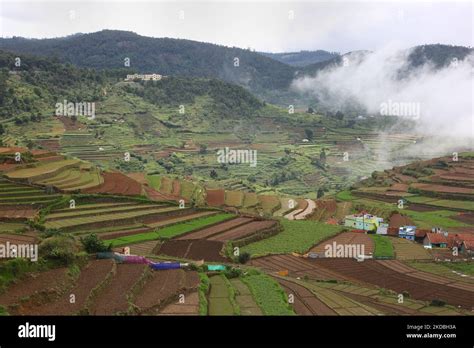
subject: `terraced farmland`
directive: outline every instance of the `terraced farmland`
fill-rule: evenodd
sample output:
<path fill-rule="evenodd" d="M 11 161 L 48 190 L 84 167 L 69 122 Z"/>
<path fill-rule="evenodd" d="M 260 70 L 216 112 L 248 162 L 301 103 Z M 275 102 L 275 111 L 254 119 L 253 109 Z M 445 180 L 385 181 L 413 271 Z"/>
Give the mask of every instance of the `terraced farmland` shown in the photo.
<path fill-rule="evenodd" d="M 233 217 L 231 214 L 222 213 L 198 218 L 185 221 L 161 228 L 151 232 L 140 233 L 109 240 L 115 246 L 116 246 L 153 240 L 160 238 L 170 238 L 187 233 L 191 232 L 197 229 L 224 221 Z M 173 207 L 171 208 L 161 208 L 169 211 L 177 210 Z"/>
<path fill-rule="evenodd" d="M 143 218 L 160 214 L 167 214 L 175 212 L 180 208 L 173 206 L 155 205 L 151 205 L 146 208 L 136 210 L 137 206 L 131 207 L 127 207 L 132 211 L 120 210 L 114 213 L 114 212 L 95 215 L 85 214 L 84 216 L 70 217 L 68 216 L 45 221 L 46 228 L 51 228 L 72 231 L 76 231 L 87 228 L 93 228 L 109 226 L 114 226 L 127 223 L 131 221 L 138 221 Z"/>
<path fill-rule="evenodd" d="M 34 166 L 30 168 L 23 168 L 12 171 L 7 173 L 6 176 L 11 179 L 20 181 L 25 182 L 31 182 L 40 181 L 44 179 L 49 178 L 71 168 L 77 168 L 81 165 L 79 160 L 72 159 L 70 160 L 57 161 L 44 163 L 39 163 Z"/>
<path fill-rule="evenodd" d="M 0 206 L 30 206 L 32 205 L 37 206 L 51 203 L 62 196 L 58 194 L 47 194 L 44 189 L 19 183 L 13 182 L 0 178 Z"/>
<path fill-rule="evenodd" d="M 209 315 L 231 315 L 236 314 L 236 309 L 232 300 L 232 295 L 228 281 L 223 275 L 217 275 L 209 278 L 210 280 L 210 292 L 208 296 L 209 302 L 209 307 L 208 311 Z"/>

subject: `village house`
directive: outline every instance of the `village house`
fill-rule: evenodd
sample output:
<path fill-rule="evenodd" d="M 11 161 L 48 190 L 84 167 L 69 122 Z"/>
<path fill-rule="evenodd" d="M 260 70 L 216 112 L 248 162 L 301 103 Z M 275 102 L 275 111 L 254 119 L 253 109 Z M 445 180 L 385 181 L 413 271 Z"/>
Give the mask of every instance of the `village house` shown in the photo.
<path fill-rule="evenodd" d="M 416 230 L 416 226 L 401 226 L 399 229 L 398 235 L 401 239 L 402 238 L 413 241 L 415 240 Z"/>
<path fill-rule="evenodd" d="M 383 218 L 378 217 L 370 214 L 364 213 L 360 213 L 362 214 L 347 215 L 345 218 L 344 226 L 367 231 L 376 231 L 379 226 L 383 221 Z"/>
<path fill-rule="evenodd" d="M 474 255 L 474 240 L 472 239 L 468 240 L 464 240 L 461 245 L 460 250 L 461 253 L 469 254 L 470 255 Z"/>
<path fill-rule="evenodd" d="M 423 241 L 423 243 L 424 247 L 428 249 L 437 248 L 447 248 L 448 246 L 448 239 L 446 235 L 442 233 L 434 233 L 430 232 L 432 233 L 427 233 Z"/>
<path fill-rule="evenodd" d="M 378 227 L 377 226 L 376 234 L 385 235 L 389 234 L 388 233 L 389 224 L 385 223 L 380 223 Z"/>

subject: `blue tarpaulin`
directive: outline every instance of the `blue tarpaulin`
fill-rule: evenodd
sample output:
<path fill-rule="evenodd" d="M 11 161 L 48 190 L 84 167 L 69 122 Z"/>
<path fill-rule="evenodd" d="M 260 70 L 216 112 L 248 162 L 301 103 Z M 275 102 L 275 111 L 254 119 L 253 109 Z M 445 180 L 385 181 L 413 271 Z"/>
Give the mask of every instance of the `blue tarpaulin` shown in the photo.
<path fill-rule="evenodd" d="M 157 270 L 177 269 L 179 269 L 181 265 L 179 262 L 163 262 L 161 263 L 152 263 L 149 265 L 152 269 Z"/>

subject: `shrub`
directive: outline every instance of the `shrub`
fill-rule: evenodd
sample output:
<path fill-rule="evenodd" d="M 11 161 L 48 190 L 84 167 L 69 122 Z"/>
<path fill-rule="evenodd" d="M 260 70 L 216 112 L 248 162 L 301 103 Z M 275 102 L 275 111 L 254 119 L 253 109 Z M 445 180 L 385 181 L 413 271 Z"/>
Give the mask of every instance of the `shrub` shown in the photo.
<path fill-rule="evenodd" d="M 55 236 L 45 239 L 40 245 L 39 252 L 42 257 L 49 260 L 55 261 L 63 265 L 68 265 L 75 261 L 75 255 L 78 250 L 77 245 L 73 237 L 69 236 Z"/>
<path fill-rule="evenodd" d="M 430 305 L 432 306 L 441 307 L 446 305 L 445 301 L 438 299 L 434 299 L 432 300 Z"/>
<path fill-rule="evenodd" d="M 247 263 L 250 259 L 250 254 L 248 252 L 244 252 L 240 254 L 239 254 L 238 258 L 238 262 L 242 264 L 243 264 Z"/>
<path fill-rule="evenodd" d="M 80 237 L 80 241 L 84 249 L 87 253 L 91 253 L 102 252 L 110 251 L 112 247 L 112 244 L 106 245 L 105 244 L 102 240 L 100 240 L 96 234 L 90 234 L 85 237 Z"/>
<path fill-rule="evenodd" d="M 237 278 L 241 276 L 242 275 L 242 271 L 241 269 L 232 267 L 233 268 L 227 269 L 224 273 L 224 274 L 228 279 Z"/>

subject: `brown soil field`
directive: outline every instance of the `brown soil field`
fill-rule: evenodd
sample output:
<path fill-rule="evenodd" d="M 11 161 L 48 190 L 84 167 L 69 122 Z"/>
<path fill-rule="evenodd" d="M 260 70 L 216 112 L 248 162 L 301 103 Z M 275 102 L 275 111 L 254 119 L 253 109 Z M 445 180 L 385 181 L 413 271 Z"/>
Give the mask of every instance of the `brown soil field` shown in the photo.
<path fill-rule="evenodd" d="M 181 188 L 181 186 L 179 180 L 175 179 L 172 183 L 172 195 L 178 197 L 180 196 Z"/>
<path fill-rule="evenodd" d="M 160 309 L 159 315 L 174 315 L 178 316 L 187 315 L 199 315 L 199 295 L 197 291 L 193 291 L 186 295 L 185 296 L 185 303 L 171 303 L 166 306 L 161 310 Z"/>
<path fill-rule="evenodd" d="M 139 264 L 119 264 L 117 267 L 117 271 L 115 275 L 111 280 L 98 294 L 90 308 L 90 313 L 93 315 L 113 315 L 119 312 L 126 312 L 128 308 L 127 294 L 135 284 L 139 280 L 143 273 L 148 267 L 147 265 Z"/>
<path fill-rule="evenodd" d="M 34 296 L 40 293 L 54 296 L 58 294 L 67 283 L 67 268 L 59 268 L 43 272 L 31 274 L 21 278 L 18 282 L 11 285 L 0 296 L 0 305 L 6 308 L 10 314 L 19 315 L 23 315 L 23 310 L 22 306 L 15 306 L 12 308 L 9 307 L 20 303 L 22 299 Z"/>
<path fill-rule="evenodd" d="M 146 177 L 144 172 L 133 172 L 131 173 L 127 173 L 126 175 L 132 179 L 140 183 L 141 184 L 148 184 Z"/>
<path fill-rule="evenodd" d="M 71 117 L 65 116 L 57 116 L 57 120 L 58 118 L 63 124 L 66 131 L 70 131 L 74 130 L 85 129 L 86 127 L 85 125 L 78 121 L 73 121 Z"/>
<path fill-rule="evenodd" d="M 412 220 L 409 217 L 401 215 L 402 214 L 394 214 L 390 217 L 389 222 L 389 227 L 399 228 L 401 226 L 407 226 L 405 225 L 411 226 L 414 224 Z"/>
<path fill-rule="evenodd" d="M 61 148 L 59 139 L 46 139 L 42 140 L 37 140 L 35 141 L 37 144 L 50 151 L 58 152 Z"/>
<path fill-rule="evenodd" d="M 161 254 L 180 258 L 184 258 L 194 260 L 203 260 L 213 262 L 227 262 L 228 260 L 220 254 L 223 247 L 223 243 L 218 241 L 198 240 L 170 240 L 163 243 L 160 248 L 155 254 L 161 255 Z"/>
<path fill-rule="evenodd" d="M 0 219 L 4 218 L 17 219 L 28 219 L 33 218 L 38 214 L 38 210 L 37 208 L 29 207 L 18 207 L 20 208 L 12 209 L 8 208 L 0 210 Z"/>
<path fill-rule="evenodd" d="M 374 242 L 369 236 L 364 233 L 350 232 L 343 232 L 331 238 L 320 243 L 314 247 L 310 250 L 311 252 L 324 253 L 326 245 L 330 244 L 331 246 L 335 241 L 337 245 L 357 244 L 364 245 L 364 249 L 365 255 L 369 255 L 373 253 L 374 249 Z"/>
<path fill-rule="evenodd" d="M 470 188 L 467 188 L 451 186 L 432 184 L 418 183 L 412 184 L 413 187 L 425 191 L 429 191 L 443 193 L 455 193 L 466 194 L 470 195 L 474 194 L 474 189 Z"/>
<path fill-rule="evenodd" d="M 224 222 L 217 225 L 202 229 L 198 231 L 178 237 L 177 240 L 205 239 L 207 239 L 212 236 L 217 234 L 222 233 L 236 227 L 250 223 L 254 219 L 245 217 L 240 217 L 238 218 L 232 219 Z"/>
<path fill-rule="evenodd" d="M 185 294 L 185 304 L 186 302 L 186 292 L 191 289 L 194 290 L 199 286 L 199 277 L 197 272 L 191 271 L 187 272 L 181 269 L 174 270 L 164 270 L 152 272 L 150 277 L 134 296 L 134 304 L 137 308 L 136 311 L 141 314 L 152 314 L 156 313 L 166 305 L 175 302 L 179 294 Z"/>
<path fill-rule="evenodd" d="M 469 224 L 474 224 L 474 213 L 459 213 L 461 214 L 457 214 L 453 219 Z"/>
<path fill-rule="evenodd" d="M 171 214 L 167 216 L 152 216 L 143 220 L 146 225 L 153 228 L 166 226 L 167 225 L 185 221 L 196 218 L 214 215 L 219 212 L 213 211 L 195 211 L 194 209 L 190 209 L 184 208 L 186 209 L 178 209 Z"/>
<path fill-rule="evenodd" d="M 413 203 L 409 203 L 409 205 L 408 209 L 413 211 L 420 212 L 425 212 L 434 211 L 442 209 L 438 207 L 426 205 L 425 204 Z"/>
<path fill-rule="evenodd" d="M 298 284 L 280 278 L 276 278 L 276 279 L 282 287 L 287 295 L 293 294 L 294 298 L 294 302 L 292 306 L 294 310 L 297 315 L 338 315 L 334 311 L 316 297 L 311 291 L 304 287 Z"/>
<path fill-rule="evenodd" d="M 326 269 L 318 267 L 315 267 L 314 263 L 307 259 L 290 255 L 274 255 L 270 256 L 267 256 L 255 259 L 251 261 L 251 265 L 257 267 L 273 272 L 276 272 L 284 270 L 288 270 L 291 277 L 301 277 L 307 274 L 311 279 L 324 280 L 343 280 L 346 279 L 336 273 Z"/>
<path fill-rule="evenodd" d="M 157 245 L 158 241 L 155 240 L 149 241 L 129 245 L 131 255 L 136 255 L 145 256 L 152 255 L 154 249 Z M 115 250 L 113 251 L 123 253 L 123 247 L 117 247 L 112 249 Z"/>
<path fill-rule="evenodd" d="M 411 275 L 404 273 L 404 269 L 393 269 L 393 263 L 385 261 L 366 260 L 362 262 L 348 259 L 319 259 L 313 261 L 315 266 L 323 268 L 341 275 L 348 278 L 355 279 L 360 282 L 371 284 L 400 293 L 407 291 L 412 298 L 429 301 L 436 299 L 442 300 L 449 304 L 463 307 L 470 310 L 474 305 L 474 292 L 445 284 L 442 284 L 436 276 L 415 274 Z"/>
<path fill-rule="evenodd" d="M 39 307 L 31 308 L 31 315 L 72 315 L 78 313 L 84 306 L 88 297 L 93 289 L 101 283 L 112 270 L 114 262 L 110 259 L 106 260 L 94 260 L 82 269 L 78 279 L 72 289 L 64 293 L 62 296 L 52 303 L 45 304 Z M 70 297 L 72 293 L 75 297 L 75 303 L 70 303 Z"/>
<path fill-rule="evenodd" d="M 304 211 L 308 206 L 308 202 L 304 199 L 296 199 L 297 205 L 297 209 L 300 209 Z"/>
<path fill-rule="evenodd" d="M 117 172 L 103 172 L 102 175 L 104 179 L 104 182 L 98 186 L 82 190 L 85 193 L 103 193 L 107 194 L 130 195 L 142 195 L 142 185 L 138 182 L 132 179 L 121 173 Z"/>
<path fill-rule="evenodd" d="M 224 242 L 230 240 L 235 240 L 250 236 L 257 233 L 262 230 L 269 229 L 277 225 L 276 221 L 254 221 L 249 223 L 232 229 L 217 235 L 211 236 L 208 240 L 216 241 L 220 241 Z"/>
<path fill-rule="evenodd" d="M 177 201 L 177 198 L 173 196 L 157 191 L 147 186 L 144 186 L 143 185 L 146 196 L 152 200 L 157 201 Z"/>
<path fill-rule="evenodd" d="M 13 244 L 33 244 L 37 243 L 38 239 L 37 236 L 29 234 L 28 235 L 22 234 L 0 234 L 0 243 L 5 243 L 9 242 Z"/>
<path fill-rule="evenodd" d="M 206 201 L 207 205 L 216 207 L 223 206 L 225 203 L 225 191 L 222 189 L 206 189 Z"/>
<path fill-rule="evenodd" d="M 396 183 L 391 185 L 390 190 L 393 191 L 407 192 L 409 187 L 409 185 L 400 183 Z"/>

